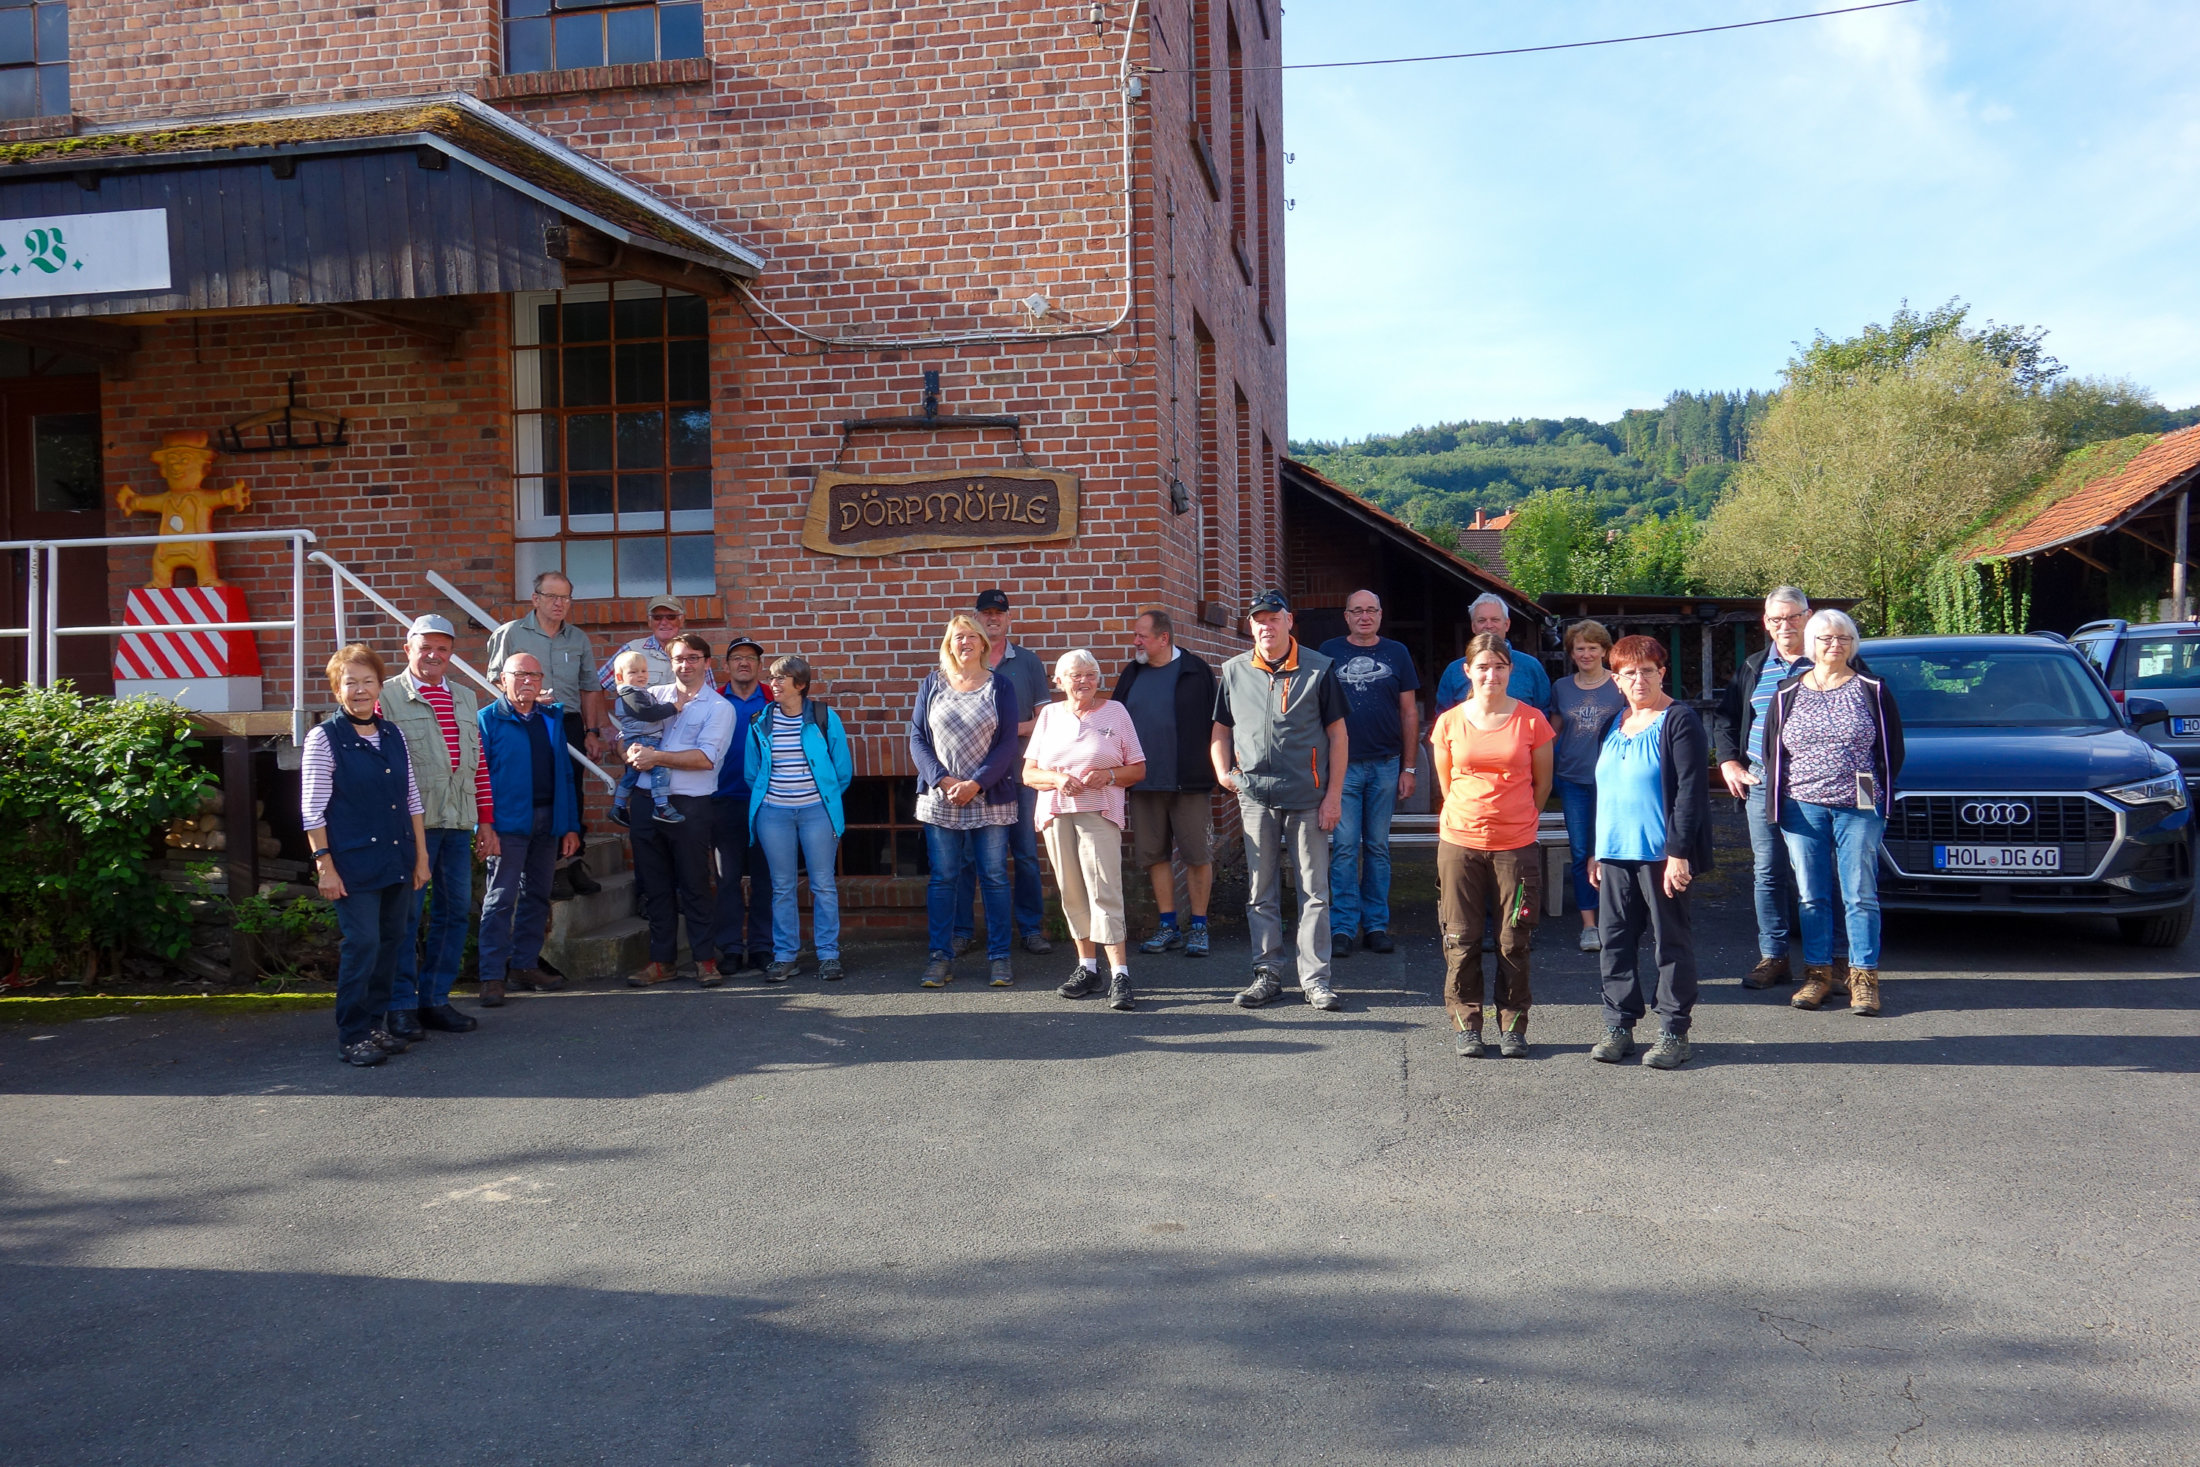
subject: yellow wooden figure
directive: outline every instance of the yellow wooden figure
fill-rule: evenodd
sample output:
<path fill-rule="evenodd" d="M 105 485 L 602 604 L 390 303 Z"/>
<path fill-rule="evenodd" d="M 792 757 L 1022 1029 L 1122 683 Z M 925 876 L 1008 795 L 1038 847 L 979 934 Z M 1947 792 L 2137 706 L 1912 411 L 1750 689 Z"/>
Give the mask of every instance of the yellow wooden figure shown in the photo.
<path fill-rule="evenodd" d="M 191 568 L 200 587 L 221 586 L 212 542 L 186 538 L 211 532 L 217 509 L 243 510 L 251 505 L 249 489 L 240 481 L 232 481 L 226 490 L 207 488 L 204 482 L 218 455 L 208 447 L 208 434 L 203 430 L 181 430 L 164 433 L 161 448 L 150 455 L 169 487 L 166 493 L 142 496 L 125 485 L 117 491 L 117 503 L 125 513 L 150 513 L 162 516 L 159 534 L 166 538 L 152 554 L 150 587 L 170 589 L 177 568 Z"/>

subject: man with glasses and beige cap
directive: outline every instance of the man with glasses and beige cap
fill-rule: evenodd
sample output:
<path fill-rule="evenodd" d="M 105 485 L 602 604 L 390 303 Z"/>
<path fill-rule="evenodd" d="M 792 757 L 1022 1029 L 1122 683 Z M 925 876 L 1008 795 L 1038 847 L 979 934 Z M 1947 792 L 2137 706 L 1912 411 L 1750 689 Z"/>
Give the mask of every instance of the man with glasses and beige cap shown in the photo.
<path fill-rule="evenodd" d="M 604 694 L 607 714 L 616 681 L 613 669 L 618 657 L 630 651 L 643 656 L 649 665 L 649 686 L 661 686 L 673 682 L 671 645 L 674 639 L 685 630 L 685 604 L 675 596 L 663 595 L 649 601 L 646 608 L 650 631 L 621 645 L 603 660 L 598 670 L 598 683 Z M 618 732 L 615 726 L 607 725 L 594 730 L 608 741 L 616 740 Z"/>

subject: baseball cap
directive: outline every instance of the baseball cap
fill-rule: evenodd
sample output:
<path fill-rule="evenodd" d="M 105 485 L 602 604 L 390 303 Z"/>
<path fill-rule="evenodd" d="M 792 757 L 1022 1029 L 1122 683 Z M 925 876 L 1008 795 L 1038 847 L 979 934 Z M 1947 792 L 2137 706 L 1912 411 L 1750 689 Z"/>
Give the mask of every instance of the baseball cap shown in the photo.
<path fill-rule="evenodd" d="M 988 588 L 977 594 L 974 608 L 979 611 L 1006 611 L 1010 609 L 1010 603 L 1004 591 L 998 588 Z"/>
<path fill-rule="evenodd" d="M 661 609 L 667 609 L 684 617 L 686 613 L 684 603 L 678 599 L 670 596 L 659 596 L 648 602 L 645 609 L 645 613 L 653 613 Z"/>
<path fill-rule="evenodd" d="M 1286 597 L 1280 590 L 1270 589 L 1256 595 L 1246 610 L 1248 615 L 1259 613 L 1286 612 L 1290 610 Z"/>
<path fill-rule="evenodd" d="M 737 635 L 728 642 L 724 649 L 724 653 L 728 655 L 734 650 L 743 647 L 747 647 L 761 657 L 765 650 L 760 643 L 745 635 Z"/>
<path fill-rule="evenodd" d="M 438 634 L 455 639 L 456 634 L 452 623 L 445 617 L 435 614 L 426 614 L 415 618 L 409 629 L 409 635 Z"/>

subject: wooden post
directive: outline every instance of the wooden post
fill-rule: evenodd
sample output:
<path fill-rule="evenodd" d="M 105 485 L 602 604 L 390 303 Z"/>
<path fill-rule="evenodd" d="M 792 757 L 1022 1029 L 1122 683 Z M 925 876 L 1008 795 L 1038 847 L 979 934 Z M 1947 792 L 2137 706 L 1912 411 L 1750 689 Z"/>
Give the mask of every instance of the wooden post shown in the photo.
<path fill-rule="evenodd" d="M 1714 635 L 1712 622 L 1704 622 L 1701 626 L 1701 697 L 1707 700 L 1713 696 L 1714 656 Z"/>
<path fill-rule="evenodd" d="M 2182 621 L 2190 619 L 2191 612 L 2188 591 L 2188 550 L 2189 530 L 2188 507 L 2189 491 L 2179 493 L 2176 499 L 2176 520 L 2171 592 L 2173 620 Z"/>
<path fill-rule="evenodd" d="M 222 738 L 225 847 L 224 851 L 228 898 L 233 904 L 257 893 L 259 883 L 258 822 L 254 755 L 250 737 L 229 733 Z M 230 940 L 230 970 L 233 981 L 250 982 L 258 979 L 256 943 L 247 935 L 232 929 Z"/>

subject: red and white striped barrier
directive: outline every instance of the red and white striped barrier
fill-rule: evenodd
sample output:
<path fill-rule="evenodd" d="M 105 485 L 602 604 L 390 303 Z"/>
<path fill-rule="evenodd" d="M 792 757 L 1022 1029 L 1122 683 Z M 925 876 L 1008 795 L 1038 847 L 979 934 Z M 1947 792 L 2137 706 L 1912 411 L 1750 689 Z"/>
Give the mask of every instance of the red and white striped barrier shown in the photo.
<path fill-rule="evenodd" d="M 216 631 L 175 635 L 121 637 L 113 668 L 116 678 L 137 681 L 207 680 L 258 676 L 262 671 L 254 633 Z M 243 590 L 226 585 L 211 587 L 137 588 L 128 592 L 124 625 L 184 625 L 251 621 Z"/>

